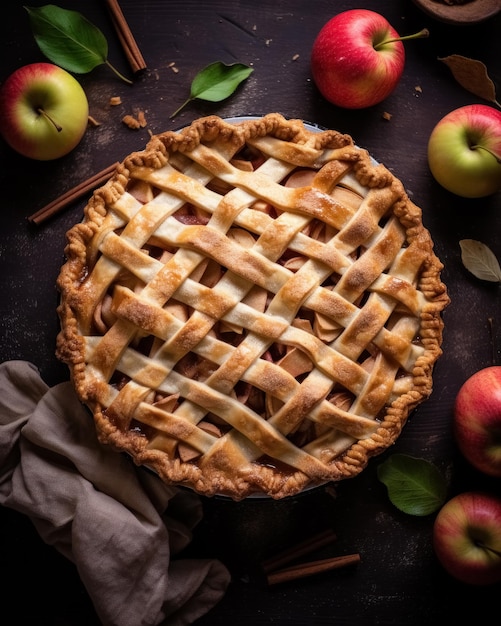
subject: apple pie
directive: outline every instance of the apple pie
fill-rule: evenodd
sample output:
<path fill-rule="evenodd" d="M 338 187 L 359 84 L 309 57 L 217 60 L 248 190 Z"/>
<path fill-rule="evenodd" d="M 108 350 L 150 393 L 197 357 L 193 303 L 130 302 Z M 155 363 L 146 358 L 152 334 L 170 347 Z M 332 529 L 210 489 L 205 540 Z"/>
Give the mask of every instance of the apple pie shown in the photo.
<path fill-rule="evenodd" d="M 57 341 L 57 357 L 68 365 L 77 394 L 93 414 L 99 441 L 129 454 L 137 464 L 148 466 L 169 484 L 183 485 L 205 496 L 224 495 L 236 500 L 257 495 L 279 499 L 318 485 L 355 476 L 397 439 L 411 411 L 431 394 L 433 366 L 442 352 L 443 311 L 449 301 L 429 231 L 423 226 L 421 210 L 410 201 L 401 182 L 346 135 L 334 130 L 320 130 L 274 113 L 233 123 L 216 116 L 201 118 L 179 132 L 169 131 L 152 137 L 145 149 L 127 156 L 106 184 L 95 192 L 85 208 L 84 219 L 68 231 L 65 262 L 58 277 L 60 330 Z"/>

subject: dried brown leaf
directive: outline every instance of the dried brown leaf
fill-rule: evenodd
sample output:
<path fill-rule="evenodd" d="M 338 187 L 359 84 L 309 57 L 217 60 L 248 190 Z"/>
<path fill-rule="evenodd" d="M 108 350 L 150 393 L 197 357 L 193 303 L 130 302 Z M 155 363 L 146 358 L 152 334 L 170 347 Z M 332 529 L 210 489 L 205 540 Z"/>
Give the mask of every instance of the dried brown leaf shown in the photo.
<path fill-rule="evenodd" d="M 501 282 L 501 269 L 497 258 L 489 247 L 485 244 L 479 241 L 470 239 L 464 239 L 459 241 L 462 261 L 466 269 L 479 279 L 491 282 Z"/>
<path fill-rule="evenodd" d="M 464 88 L 475 95 L 501 107 L 501 105 L 497 100 L 495 87 L 493 82 L 489 76 L 485 64 L 480 61 L 456 54 L 438 59 L 448 66 L 457 82 Z"/>

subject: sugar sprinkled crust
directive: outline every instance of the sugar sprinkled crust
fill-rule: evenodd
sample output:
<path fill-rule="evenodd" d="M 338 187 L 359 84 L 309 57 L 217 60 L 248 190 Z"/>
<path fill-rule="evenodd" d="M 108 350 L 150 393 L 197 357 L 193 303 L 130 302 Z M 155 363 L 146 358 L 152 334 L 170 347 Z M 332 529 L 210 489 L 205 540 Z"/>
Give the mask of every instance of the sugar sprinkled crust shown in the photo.
<path fill-rule="evenodd" d="M 338 131 L 311 132 L 302 122 L 273 114 L 236 124 L 214 117 L 201 118 L 180 132 L 166 132 L 153 137 L 144 151 L 131 154 L 119 165 L 113 178 L 93 195 L 85 210 L 85 219 L 67 232 L 66 260 L 58 278 L 60 329 L 56 355 L 68 365 L 78 395 L 93 413 L 100 440 L 130 454 L 136 463 L 150 466 L 168 483 L 187 485 L 203 495 L 223 494 L 237 500 L 257 493 L 279 498 L 296 494 L 308 486 L 353 477 L 397 439 L 411 411 L 431 394 L 433 366 L 441 353 L 443 311 L 449 301 L 431 238 L 422 223 L 421 210 L 410 201 L 400 181 Z"/>

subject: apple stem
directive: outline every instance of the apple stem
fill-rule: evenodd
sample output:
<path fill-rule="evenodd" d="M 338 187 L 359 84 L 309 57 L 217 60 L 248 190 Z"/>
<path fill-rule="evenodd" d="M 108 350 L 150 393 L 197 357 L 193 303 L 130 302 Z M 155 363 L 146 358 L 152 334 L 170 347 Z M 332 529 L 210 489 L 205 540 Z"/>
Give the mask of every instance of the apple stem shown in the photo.
<path fill-rule="evenodd" d="M 484 146 L 480 145 L 474 145 L 469 148 L 473 150 L 477 149 L 481 149 L 484 150 L 493 156 L 496 160 L 498 164 L 501 164 L 501 157 L 489 149 Z"/>
<path fill-rule="evenodd" d="M 417 33 L 410 35 L 400 37 L 396 38 L 387 39 L 374 45 L 374 49 L 377 50 L 383 46 L 387 44 L 399 41 L 404 41 L 414 39 L 423 38 L 427 38 L 429 35 L 429 31 L 426 27 Z"/>
<path fill-rule="evenodd" d="M 110 62 L 106 60 L 105 62 L 108 66 L 120 79 L 129 84 L 134 84 L 132 83 L 134 82 L 127 78 L 116 69 Z"/>
<path fill-rule="evenodd" d="M 501 551 L 495 549 L 487 545 L 480 541 L 476 541 L 475 543 L 478 547 L 490 552 L 491 552 L 496 555 L 496 556 L 501 557 Z"/>
<path fill-rule="evenodd" d="M 50 116 L 47 113 L 43 108 L 39 107 L 37 109 L 37 113 L 43 116 L 53 125 L 57 132 L 61 132 L 62 131 L 62 127 L 56 123 L 54 119 Z"/>

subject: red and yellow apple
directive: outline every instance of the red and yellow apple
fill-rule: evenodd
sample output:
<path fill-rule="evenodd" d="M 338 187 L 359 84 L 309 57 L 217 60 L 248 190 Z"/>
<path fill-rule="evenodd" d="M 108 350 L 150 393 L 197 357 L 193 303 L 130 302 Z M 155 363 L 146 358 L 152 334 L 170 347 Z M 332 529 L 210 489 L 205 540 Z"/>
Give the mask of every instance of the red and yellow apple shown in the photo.
<path fill-rule="evenodd" d="M 454 436 L 460 451 L 468 462 L 478 470 L 488 475 L 501 478 L 501 366 L 490 366 L 477 371 L 465 381 L 459 390 L 454 403 L 453 428 Z"/>
<path fill-rule="evenodd" d="M 473 585 L 487 585 L 501 582 L 501 499 L 490 494 L 470 491 L 459 494 L 445 503 L 436 516 L 433 528 L 433 545 L 436 556 L 446 571 L 459 581 Z"/>
<path fill-rule="evenodd" d="M 8 144 L 16 151 L 25 156 L 37 160 L 52 160 L 65 155 L 75 148 L 82 138 L 87 128 L 89 110 L 87 97 L 80 83 L 67 71 L 53 64 L 40 62 L 22 66 L 10 75 L 0 89 L 0 133 Z"/>
<path fill-rule="evenodd" d="M 352 9 L 340 13 L 329 20 L 319 32 L 313 44 L 311 56 L 311 69 L 314 82 L 323 96 L 330 102 L 343 108 L 358 109 L 373 106 L 388 97 L 398 84 L 404 69 L 405 61 L 405 51 L 402 41 L 406 39 L 427 36 L 429 32 L 425 29 L 414 35 L 401 38 L 384 16 L 376 12 L 364 9 Z"/>
<path fill-rule="evenodd" d="M 478 198 L 491 195 L 501 189 L 501 112 L 492 106 L 480 104 L 472 104 L 455 109 L 443 117 L 434 127 L 428 141 L 428 163 L 433 176 L 439 184 L 449 191 L 459 196 L 469 198 Z"/>

